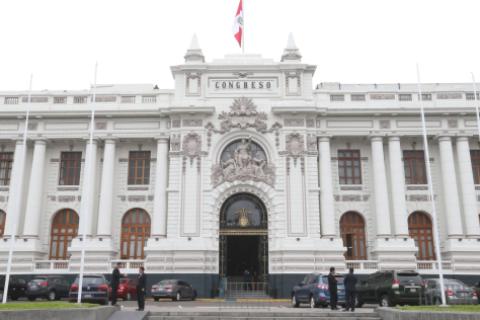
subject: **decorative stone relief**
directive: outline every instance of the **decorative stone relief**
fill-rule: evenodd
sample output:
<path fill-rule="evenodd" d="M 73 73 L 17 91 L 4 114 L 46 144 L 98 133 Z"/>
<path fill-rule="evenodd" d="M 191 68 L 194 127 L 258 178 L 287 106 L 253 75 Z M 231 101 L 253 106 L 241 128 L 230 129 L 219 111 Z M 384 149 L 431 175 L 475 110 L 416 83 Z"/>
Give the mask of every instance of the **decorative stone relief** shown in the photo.
<path fill-rule="evenodd" d="M 390 127 L 390 120 L 380 120 L 379 123 L 380 128 L 383 129 L 389 129 Z"/>
<path fill-rule="evenodd" d="M 305 149 L 304 144 L 304 138 L 302 134 L 298 133 L 291 133 L 286 136 L 286 151 L 288 156 L 294 157 L 298 157 L 303 154 L 304 154 Z"/>
<path fill-rule="evenodd" d="M 28 130 L 34 131 L 37 130 L 38 124 L 39 123 L 29 123 L 28 126 Z"/>
<path fill-rule="evenodd" d="M 457 128 L 458 126 L 458 120 L 454 119 L 449 119 L 448 122 L 448 127 L 451 128 Z"/>
<path fill-rule="evenodd" d="M 107 123 L 105 122 L 98 122 L 95 124 L 95 128 L 98 130 L 105 130 L 107 127 Z"/>
<path fill-rule="evenodd" d="M 179 128 L 181 127 L 181 123 L 180 119 L 175 119 L 171 120 L 171 127 L 174 128 Z"/>
<path fill-rule="evenodd" d="M 180 151 L 180 134 L 172 134 L 170 138 L 170 151 L 175 151 L 173 152 Z"/>
<path fill-rule="evenodd" d="M 315 120 L 313 119 L 307 119 L 306 121 L 306 125 L 308 128 L 312 128 L 315 127 Z"/>
<path fill-rule="evenodd" d="M 251 141 L 251 137 L 247 139 L 242 139 L 228 145 L 222 153 L 221 159 L 219 164 L 215 164 L 212 169 L 212 182 L 215 187 L 226 181 L 232 182 L 237 180 L 244 181 L 250 180 L 257 181 L 262 181 L 272 186 L 273 186 L 275 177 L 274 172 L 274 165 L 267 163 L 266 155 L 262 148 L 256 143 Z"/>
<path fill-rule="evenodd" d="M 307 137 L 307 150 L 311 152 L 316 152 L 317 150 L 317 138 L 315 134 L 308 134 Z"/>
<path fill-rule="evenodd" d="M 183 141 L 182 149 L 185 156 L 187 156 L 191 158 L 199 157 L 201 153 L 201 136 L 196 133 L 188 133 L 188 134 L 184 136 Z"/>

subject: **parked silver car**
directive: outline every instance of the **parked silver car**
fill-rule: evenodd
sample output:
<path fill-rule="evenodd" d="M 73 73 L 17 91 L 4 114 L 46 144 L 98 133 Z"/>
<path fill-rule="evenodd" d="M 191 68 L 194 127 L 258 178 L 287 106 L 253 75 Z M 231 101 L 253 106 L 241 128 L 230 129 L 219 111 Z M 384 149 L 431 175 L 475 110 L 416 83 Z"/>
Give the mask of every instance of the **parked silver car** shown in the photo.
<path fill-rule="evenodd" d="M 477 295 L 475 291 L 472 287 L 468 286 L 460 280 L 452 279 L 444 279 L 445 289 L 445 296 L 447 300 L 447 304 L 478 304 L 478 299 Z M 440 283 L 439 279 L 425 279 L 425 299 L 428 304 L 441 304 L 441 296 Z"/>

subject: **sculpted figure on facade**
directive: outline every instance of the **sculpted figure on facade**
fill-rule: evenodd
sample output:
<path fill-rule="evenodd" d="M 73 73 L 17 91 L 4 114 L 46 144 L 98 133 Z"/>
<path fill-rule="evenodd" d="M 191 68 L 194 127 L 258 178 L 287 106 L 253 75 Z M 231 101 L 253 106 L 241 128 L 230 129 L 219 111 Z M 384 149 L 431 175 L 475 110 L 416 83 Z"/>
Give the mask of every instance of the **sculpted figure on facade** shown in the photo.
<path fill-rule="evenodd" d="M 267 163 L 265 152 L 255 143 L 249 137 L 233 143 L 226 147 L 222 154 L 220 163 L 213 166 L 212 175 L 212 181 L 215 186 L 227 181 L 231 182 L 236 180 L 247 181 L 245 180 L 262 181 L 273 186 L 274 180 L 274 169 L 273 165 Z"/>

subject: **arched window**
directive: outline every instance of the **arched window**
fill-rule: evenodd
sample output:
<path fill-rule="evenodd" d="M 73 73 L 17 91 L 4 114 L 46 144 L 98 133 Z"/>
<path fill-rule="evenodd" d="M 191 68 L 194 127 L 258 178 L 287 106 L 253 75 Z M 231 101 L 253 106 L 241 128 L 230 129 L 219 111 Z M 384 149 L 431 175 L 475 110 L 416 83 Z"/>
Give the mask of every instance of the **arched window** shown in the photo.
<path fill-rule="evenodd" d="M 59 260 L 64 260 L 68 258 L 67 252 L 68 248 L 71 243 L 72 239 L 77 236 L 78 232 L 79 220 L 78 214 L 74 211 L 70 209 L 64 209 L 57 212 L 54 217 L 52 223 L 51 229 L 50 246 L 50 259 Z"/>
<path fill-rule="evenodd" d="M 6 218 L 6 213 L 2 210 L 0 210 L 0 236 L 3 236 L 4 234 Z"/>
<path fill-rule="evenodd" d="M 411 238 L 413 238 L 418 249 L 417 258 L 419 260 L 435 260 L 435 255 L 433 239 L 432 222 L 429 216 L 422 212 L 417 211 L 411 214 L 408 219 L 409 234 Z"/>
<path fill-rule="evenodd" d="M 361 215 L 356 212 L 350 211 L 343 214 L 340 220 L 340 231 L 343 242 L 343 245 L 348 249 L 345 253 L 345 260 L 366 260 L 367 255 L 366 252 L 365 227 L 365 222 Z"/>
<path fill-rule="evenodd" d="M 122 220 L 121 243 L 121 259 L 144 259 L 144 247 L 146 242 L 150 235 L 151 222 L 148 213 L 144 210 L 137 208 L 128 211 L 124 216 Z"/>

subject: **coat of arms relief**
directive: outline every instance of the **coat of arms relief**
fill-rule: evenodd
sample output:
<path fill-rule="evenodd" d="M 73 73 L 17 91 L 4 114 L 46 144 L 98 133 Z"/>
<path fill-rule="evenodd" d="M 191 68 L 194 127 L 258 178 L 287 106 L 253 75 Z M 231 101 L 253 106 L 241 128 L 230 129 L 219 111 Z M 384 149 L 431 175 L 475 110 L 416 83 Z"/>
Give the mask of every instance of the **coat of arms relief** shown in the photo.
<path fill-rule="evenodd" d="M 249 136 L 244 138 L 233 141 L 223 150 L 219 163 L 213 165 L 212 170 L 212 184 L 216 186 L 226 181 L 232 182 L 236 180 L 245 181 L 249 180 L 254 181 L 261 181 L 273 186 L 275 177 L 273 164 L 268 162 L 265 151 Z M 212 123 L 207 124 L 206 128 L 209 132 L 207 134 L 209 141 L 213 132 L 223 134 L 234 129 L 238 129 L 243 130 L 251 128 L 259 132 L 264 133 L 273 132 L 277 133 L 280 127 L 276 122 L 269 131 L 267 128 L 267 113 L 257 111 L 257 107 L 250 98 L 243 97 L 234 100 L 229 112 L 222 111 L 217 119 L 221 120 L 220 129 L 216 130 Z"/>

